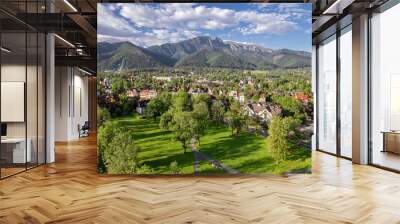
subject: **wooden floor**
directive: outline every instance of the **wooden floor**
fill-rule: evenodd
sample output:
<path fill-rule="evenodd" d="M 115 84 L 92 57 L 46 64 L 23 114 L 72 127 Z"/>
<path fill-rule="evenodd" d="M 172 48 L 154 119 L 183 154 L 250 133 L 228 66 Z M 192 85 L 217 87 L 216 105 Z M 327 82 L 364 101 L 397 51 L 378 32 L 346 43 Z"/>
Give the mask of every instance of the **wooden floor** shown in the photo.
<path fill-rule="evenodd" d="M 320 153 L 313 153 L 313 174 L 286 177 L 270 176 L 248 177 L 191 177 L 187 178 L 169 177 L 158 178 L 123 176 L 101 176 L 96 173 L 96 142 L 94 138 L 87 138 L 83 141 L 57 145 L 57 163 L 37 168 L 0 181 L 0 223 L 172 223 L 215 223 L 219 224 L 234 223 L 400 223 L 400 175 L 372 167 L 353 165 L 348 161 Z"/>

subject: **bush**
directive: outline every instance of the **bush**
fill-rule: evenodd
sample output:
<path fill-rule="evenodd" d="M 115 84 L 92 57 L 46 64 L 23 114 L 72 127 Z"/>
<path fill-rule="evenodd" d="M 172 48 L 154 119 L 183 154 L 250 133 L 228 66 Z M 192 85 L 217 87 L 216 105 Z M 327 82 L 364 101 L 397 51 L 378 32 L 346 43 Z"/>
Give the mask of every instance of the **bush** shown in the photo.
<path fill-rule="evenodd" d="M 180 173 L 180 169 L 177 162 L 175 161 L 173 162 L 171 162 L 170 165 L 170 169 L 173 175 L 174 174 L 178 174 Z"/>
<path fill-rule="evenodd" d="M 137 167 L 137 172 L 135 173 L 140 174 L 153 174 L 153 170 L 150 166 L 143 164 L 145 165 L 143 165 L 138 168 Z"/>
<path fill-rule="evenodd" d="M 105 151 L 112 140 L 114 136 L 114 130 L 115 126 L 112 122 L 108 121 L 101 125 L 98 131 L 97 140 L 97 150 L 98 168 L 98 172 L 101 173 L 107 173 L 107 168 L 105 165 L 104 155 Z"/>
<path fill-rule="evenodd" d="M 97 127 L 99 127 L 103 124 L 111 118 L 109 117 L 111 117 L 109 112 L 106 108 L 102 108 L 98 106 L 97 107 Z"/>

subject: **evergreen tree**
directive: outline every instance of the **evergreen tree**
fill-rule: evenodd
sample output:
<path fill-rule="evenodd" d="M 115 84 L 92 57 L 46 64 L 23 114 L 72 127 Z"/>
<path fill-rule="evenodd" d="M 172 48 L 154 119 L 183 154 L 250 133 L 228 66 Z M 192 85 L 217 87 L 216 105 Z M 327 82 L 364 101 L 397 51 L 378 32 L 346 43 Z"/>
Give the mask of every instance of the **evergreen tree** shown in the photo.
<path fill-rule="evenodd" d="M 292 149 L 296 146 L 297 136 L 296 130 L 297 131 L 299 127 L 299 121 L 291 117 L 279 118 L 281 117 L 273 117 L 269 130 L 269 135 L 267 139 L 270 144 L 270 151 L 274 159 L 279 162 L 280 161 L 286 160 Z"/>

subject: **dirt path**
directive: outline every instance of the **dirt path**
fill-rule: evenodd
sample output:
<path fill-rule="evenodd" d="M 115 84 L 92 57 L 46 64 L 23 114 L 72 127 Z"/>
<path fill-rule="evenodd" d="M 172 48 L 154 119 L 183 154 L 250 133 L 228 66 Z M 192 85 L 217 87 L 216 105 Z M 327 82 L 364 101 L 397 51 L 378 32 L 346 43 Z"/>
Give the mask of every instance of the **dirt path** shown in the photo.
<path fill-rule="evenodd" d="M 194 174 L 197 175 L 199 171 L 200 163 L 200 162 L 202 159 L 201 155 L 199 154 L 197 150 L 193 139 L 192 138 L 191 144 L 191 148 L 194 155 Z"/>

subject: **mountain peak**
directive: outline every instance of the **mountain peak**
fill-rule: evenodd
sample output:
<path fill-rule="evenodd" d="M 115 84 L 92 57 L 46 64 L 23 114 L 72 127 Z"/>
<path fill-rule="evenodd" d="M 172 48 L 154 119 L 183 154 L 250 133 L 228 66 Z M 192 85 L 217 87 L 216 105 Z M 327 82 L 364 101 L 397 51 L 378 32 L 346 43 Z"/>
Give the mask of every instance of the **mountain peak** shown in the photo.
<path fill-rule="evenodd" d="M 111 44 L 109 43 L 104 44 L 100 42 L 98 49 L 98 61 L 101 65 L 98 70 L 133 69 L 144 68 L 167 67 L 211 67 L 241 69 L 255 69 L 294 68 L 309 67 L 311 63 L 311 53 L 285 49 L 276 50 L 270 49 L 251 43 L 246 43 L 229 40 L 223 40 L 218 37 L 202 36 L 198 36 L 193 38 L 174 43 L 167 43 L 146 48 L 139 47 L 129 42 L 123 42 Z"/>
<path fill-rule="evenodd" d="M 263 53 L 268 53 L 270 54 L 274 52 L 272 49 L 265 48 L 261 46 L 254 44 L 255 43 L 240 42 L 229 40 L 224 40 L 224 43 L 228 45 L 232 50 L 239 51 L 249 51 Z"/>
<path fill-rule="evenodd" d="M 247 42 L 243 42 L 231 40 L 223 40 L 224 43 L 230 44 L 234 44 L 247 45 L 255 45 L 257 44 Z"/>

